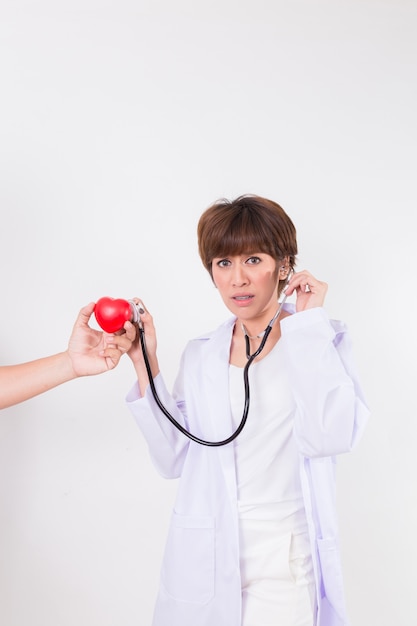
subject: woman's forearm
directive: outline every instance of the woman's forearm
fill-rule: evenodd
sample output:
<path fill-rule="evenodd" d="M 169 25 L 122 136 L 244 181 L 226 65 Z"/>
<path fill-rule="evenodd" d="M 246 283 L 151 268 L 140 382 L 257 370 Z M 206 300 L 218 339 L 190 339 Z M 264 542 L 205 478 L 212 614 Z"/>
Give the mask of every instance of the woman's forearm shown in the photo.
<path fill-rule="evenodd" d="M 143 397 L 149 384 L 149 376 L 145 364 L 143 360 L 134 363 L 134 365 L 138 381 L 139 388 L 141 397 Z M 151 374 L 153 379 L 159 374 L 159 366 L 158 361 L 156 356 L 152 357 L 149 357 L 149 365 L 151 370 Z"/>
<path fill-rule="evenodd" d="M 76 378 L 69 355 L 66 351 L 60 353 L 28 362 L 14 365 L 0 366 L 0 409 L 6 408 L 10 406 L 24 401 L 34 396 L 38 395 L 63 383 Z"/>

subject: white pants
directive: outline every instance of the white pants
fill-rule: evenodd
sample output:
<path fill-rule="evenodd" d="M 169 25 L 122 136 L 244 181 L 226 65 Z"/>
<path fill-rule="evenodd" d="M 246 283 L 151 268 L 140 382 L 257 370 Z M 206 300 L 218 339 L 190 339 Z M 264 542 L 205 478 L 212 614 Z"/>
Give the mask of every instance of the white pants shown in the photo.
<path fill-rule="evenodd" d="M 240 519 L 240 563 L 242 582 L 242 626 L 315 626 L 315 585 L 308 536 L 305 527 L 298 530 L 287 531 L 280 522 L 265 520 Z"/>

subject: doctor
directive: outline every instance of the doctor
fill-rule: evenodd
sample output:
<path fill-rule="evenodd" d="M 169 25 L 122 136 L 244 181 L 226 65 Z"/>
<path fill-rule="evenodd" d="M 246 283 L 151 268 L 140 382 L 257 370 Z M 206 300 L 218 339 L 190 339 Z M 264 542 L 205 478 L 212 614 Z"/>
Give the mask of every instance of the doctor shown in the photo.
<path fill-rule="evenodd" d="M 143 356 L 137 343 L 129 351 L 138 379 L 126 398 L 128 405 L 149 446 L 150 455 L 158 471 L 166 478 L 181 478 L 165 550 L 153 626 L 346 626 L 348 622 L 345 609 L 336 520 L 334 472 L 336 455 L 350 451 L 362 433 L 369 413 L 355 373 L 347 331 L 344 323 L 329 319 L 323 306 L 328 286 L 305 270 L 293 274 L 297 252 L 296 231 L 291 219 L 277 203 L 257 196 L 247 195 L 232 201 L 220 200 L 203 212 L 198 225 L 199 254 L 232 317 L 216 330 L 187 343 L 172 395 L 168 391 L 158 367 L 156 334 L 151 315 L 146 309 L 142 317 L 152 375 L 160 398 L 174 417 L 195 436 L 213 441 L 226 439 L 240 423 L 244 402 L 243 369 L 247 360 L 247 346 L 252 354 L 259 347 L 265 329 L 278 310 L 278 298 L 285 286 L 287 296 L 295 295 L 295 305 L 285 304 L 261 352 L 249 369 L 250 407 L 246 427 L 234 442 L 222 447 L 207 447 L 190 440 L 173 427 L 161 412 L 151 394 Z"/>

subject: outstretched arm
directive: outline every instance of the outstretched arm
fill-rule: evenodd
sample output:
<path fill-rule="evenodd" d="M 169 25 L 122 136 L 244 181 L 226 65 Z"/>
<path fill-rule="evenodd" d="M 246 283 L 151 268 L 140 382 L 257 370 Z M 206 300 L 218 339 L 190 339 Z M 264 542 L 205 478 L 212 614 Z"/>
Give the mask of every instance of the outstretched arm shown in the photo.
<path fill-rule="evenodd" d="M 135 336 L 135 327 L 129 322 L 125 322 L 125 333 L 120 335 L 109 334 L 90 328 L 88 323 L 94 309 L 93 302 L 81 309 L 73 328 L 67 350 L 56 354 L 25 363 L 0 367 L 0 409 L 8 407 L 40 394 L 59 385 L 78 377 L 100 374 L 116 367 L 122 355 L 130 349 Z"/>

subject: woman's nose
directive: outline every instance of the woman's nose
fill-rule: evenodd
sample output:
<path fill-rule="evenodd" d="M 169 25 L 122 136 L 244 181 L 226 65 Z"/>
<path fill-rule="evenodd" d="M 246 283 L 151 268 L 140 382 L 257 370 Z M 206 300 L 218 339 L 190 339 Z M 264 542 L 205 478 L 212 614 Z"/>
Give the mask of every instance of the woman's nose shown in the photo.
<path fill-rule="evenodd" d="M 243 267 L 239 264 L 235 265 L 232 278 L 232 282 L 234 286 L 243 286 L 247 284 L 247 276 L 245 272 Z"/>

